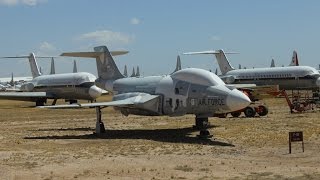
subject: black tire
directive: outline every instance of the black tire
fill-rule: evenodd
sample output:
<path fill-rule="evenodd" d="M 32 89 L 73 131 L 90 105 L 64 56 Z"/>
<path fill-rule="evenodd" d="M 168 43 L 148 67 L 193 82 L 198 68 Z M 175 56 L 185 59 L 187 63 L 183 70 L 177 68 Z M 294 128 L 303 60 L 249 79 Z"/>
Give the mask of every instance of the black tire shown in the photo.
<path fill-rule="evenodd" d="M 200 136 L 206 136 L 210 135 L 209 131 L 207 130 L 201 130 L 200 132 Z"/>
<path fill-rule="evenodd" d="M 249 106 L 245 108 L 244 113 L 246 117 L 254 117 L 256 114 L 256 112 L 254 108 Z"/>
<path fill-rule="evenodd" d="M 197 118 L 196 117 L 195 124 L 194 128 L 197 129 L 203 129 L 208 127 L 209 125 L 208 118 Z"/>
<path fill-rule="evenodd" d="M 262 110 L 258 112 L 260 113 L 257 113 L 261 116 L 266 116 L 268 113 L 268 108 L 266 106 L 262 105 L 261 104 L 258 108 L 260 109 L 258 110 Z"/>
<path fill-rule="evenodd" d="M 44 105 L 46 102 L 46 100 L 40 99 L 39 98 L 36 102 L 36 106 L 44 106 Z"/>
<path fill-rule="evenodd" d="M 239 117 L 241 114 L 241 112 L 231 112 L 231 115 L 234 117 Z"/>

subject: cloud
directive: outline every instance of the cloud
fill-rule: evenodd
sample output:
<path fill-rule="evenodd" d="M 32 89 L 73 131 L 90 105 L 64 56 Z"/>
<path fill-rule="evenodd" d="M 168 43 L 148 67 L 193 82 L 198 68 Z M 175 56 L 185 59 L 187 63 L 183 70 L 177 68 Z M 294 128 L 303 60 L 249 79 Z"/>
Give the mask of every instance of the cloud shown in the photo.
<path fill-rule="evenodd" d="M 48 1 L 46 0 L 0 0 L 0 5 L 13 6 L 20 5 L 35 6 L 41 3 L 44 3 Z"/>
<path fill-rule="evenodd" d="M 41 56 L 49 56 L 57 53 L 57 48 L 53 45 L 45 41 L 43 42 L 41 42 L 36 53 L 36 55 Z"/>
<path fill-rule="evenodd" d="M 136 25 L 140 24 L 140 20 L 137 18 L 135 17 L 131 19 L 130 22 L 132 25 Z"/>
<path fill-rule="evenodd" d="M 87 41 L 93 41 L 96 43 L 103 44 L 107 43 L 108 44 L 128 44 L 134 40 L 134 36 L 119 32 L 115 32 L 108 30 L 102 30 L 100 31 L 96 31 L 83 34 L 79 35 L 81 36 L 76 37 L 76 40 Z"/>
<path fill-rule="evenodd" d="M 220 37 L 215 35 L 216 36 L 212 36 L 211 35 L 210 40 L 214 41 L 218 41 L 222 39 Z"/>
<path fill-rule="evenodd" d="M 45 41 L 41 43 L 39 49 L 42 51 L 55 51 L 56 49 L 56 47 L 55 47 L 51 44 Z"/>

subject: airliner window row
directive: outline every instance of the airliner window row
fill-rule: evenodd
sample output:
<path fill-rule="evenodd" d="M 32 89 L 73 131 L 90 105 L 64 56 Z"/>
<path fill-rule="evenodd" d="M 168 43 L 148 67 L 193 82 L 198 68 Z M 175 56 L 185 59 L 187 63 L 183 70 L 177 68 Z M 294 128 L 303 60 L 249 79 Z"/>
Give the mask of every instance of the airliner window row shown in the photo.
<path fill-rule="evenodd" d="M 240 75 L 239 78 L 246 79 L 262 78 L 283 78 L 292 77 L 291 74 L 262 74 L 258 75 Z"/>

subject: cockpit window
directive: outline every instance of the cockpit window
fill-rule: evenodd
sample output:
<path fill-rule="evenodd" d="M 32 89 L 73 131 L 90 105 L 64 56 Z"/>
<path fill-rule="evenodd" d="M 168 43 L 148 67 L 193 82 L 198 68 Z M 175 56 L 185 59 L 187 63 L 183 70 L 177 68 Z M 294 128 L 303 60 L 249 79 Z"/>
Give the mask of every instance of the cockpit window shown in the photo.
<path fill-rule="evenodd" d="M 184 81 L 179 81 L 176 83 L 175 90 L 175 94 L 186 95 L 188 91 L 189 85 L 189 83 Z"/>

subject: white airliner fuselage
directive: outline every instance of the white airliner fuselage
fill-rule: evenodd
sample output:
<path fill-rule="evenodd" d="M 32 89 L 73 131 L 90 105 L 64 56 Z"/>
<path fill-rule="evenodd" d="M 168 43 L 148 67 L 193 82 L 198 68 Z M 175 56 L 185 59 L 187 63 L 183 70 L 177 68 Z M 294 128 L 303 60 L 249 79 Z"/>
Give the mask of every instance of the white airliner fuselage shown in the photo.
<path fill-rule="evenodd" d="M 220 78 L 229 78 L 230 83 L 243 84 L 249 83 L 253 83 L 259 86 L 262 85 L 279 85 L 279 89 L 288 89 L 292 90 L 297 89 L 316 89 L 320 87 L 320 76 L 319 72 L 315 69 L 311 67 L 305 66 L 292 66 L 288 67 L 281 67 L 265 68 L 245 69 L 241 69 L 228 71 L 225 75 Z"/>
<path fill-rule="evenodd" d="M 222 79 L 228 84 L 255 84 L 259 86 L 262 85 L 279 85 L 279 88 L 285 90 L 294 90 L 298 89 L 315 90 L 319 90 L 320 86 L 320 75 L 318 71 L 314 68 L 307 66 L 300 66 L 278 67 L 261 68 L 247 69 L 241 69 L 235 70 L 230 64 L 223 50 L 214 50 L 212 51 L 193 52 L 187 53 L 183 53 L 188 55 L 199 54 L 214 54 L 217 60 L 222 74 L 220 77 Z"/>

